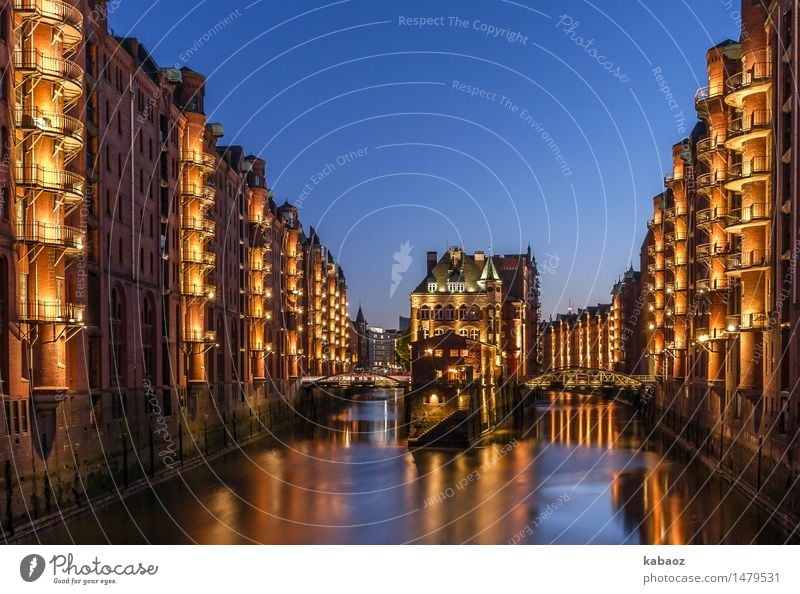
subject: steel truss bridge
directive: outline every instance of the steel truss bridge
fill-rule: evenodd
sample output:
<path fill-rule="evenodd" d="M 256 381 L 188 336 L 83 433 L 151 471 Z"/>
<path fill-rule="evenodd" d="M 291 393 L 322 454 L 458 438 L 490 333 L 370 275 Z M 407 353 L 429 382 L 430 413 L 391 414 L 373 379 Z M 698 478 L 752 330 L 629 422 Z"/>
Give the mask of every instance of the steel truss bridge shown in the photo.
<path fill-rule="evenodd" d="M 607 370 L 578 367 L 567 368 L 551 370 L 530 379 L 525 382 L 526 387 L 533 389 L 621 389 L 638 390 L 655 383 L 655 376 L 633 376 Z"/>
<path fill-rule="evenodd" d="M 411 382 L 411 377 L 407 374 L 387 374 L 387 375 L 371 373 L 344 373 L 340 374 L 327 376 L 306 376 L 302 378 L 302 386 L 310 386 L 334 388 L 364 387 L 387 388 L 395 388 L 408 386 Z"/>

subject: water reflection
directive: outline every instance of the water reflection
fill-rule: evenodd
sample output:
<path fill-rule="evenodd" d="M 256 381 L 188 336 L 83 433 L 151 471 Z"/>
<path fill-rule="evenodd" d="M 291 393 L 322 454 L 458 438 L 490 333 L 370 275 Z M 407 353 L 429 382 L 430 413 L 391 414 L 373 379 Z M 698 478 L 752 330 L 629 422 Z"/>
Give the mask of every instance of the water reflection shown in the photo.
<path fill-rule="evenodd" d="M 394 390 L 367 392 L 319 425 L 311 425 L 282 438 L 261 440 L 156 487 L 117 504 L 39 535 L 42 542 L 119 543 L 501 543 L 512 542 L 529 543 L 781 543 L 787 536 L 727 484 L 710 475 L 704 466 L 661 454 L 669 448 L 653 439 L 644 442 L 645 429 L 629 409 L 593 397 L 555 394 L 482 446 L 469 452 L 427 451 L 408 453 L 405 441 L 402 395 Z"/>

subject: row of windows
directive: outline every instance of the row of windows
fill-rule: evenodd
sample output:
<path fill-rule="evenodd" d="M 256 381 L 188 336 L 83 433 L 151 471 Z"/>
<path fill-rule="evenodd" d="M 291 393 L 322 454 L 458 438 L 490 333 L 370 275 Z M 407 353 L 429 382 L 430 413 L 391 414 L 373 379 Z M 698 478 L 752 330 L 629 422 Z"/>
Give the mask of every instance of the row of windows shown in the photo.
<path fill-rule="evenodd" d="M 455 292 L 465 292 L 465 282 L 447 282 L 447 291 L 452 293 Z M 428 292 L 437 292 L 438 284 L 435 282 L 428 282 Z"/>
<path fill-rule="evenodd" d="M 480 341 L 480 330 L 473 328 L 463 328 L 458 330 L 457 335 L 476 341 Z M 434 336 L 442 336 L 453 330 L 449 328 L 440 328 L 435 328 Z M 430 334 L 428 329 L 422 329 L 421 334 L 423 339 L 428 338 Z"/>
<path fill-rule="evenodd" d="M 7 435 L 17 435 L 24 434 L 29 432 L 28 411 L 28 401 L 24 400 L 13 400 L 4 402 L 4 408 L 5 430 Z"/>
<path fill-rule="evenodd" d="M 431 318 L 431 310 L 426 304 L 419 309 L 418 319 L 425 320 L 432 319 L 437 320 L 456 320 L 456 310 L 454 306 L 450 305 L 443 307 L 437 304 L 433 309 L 433 317 Z M 481 309 L 473 305 L 470 309 L 464 304 L 457 309 L 458 320 L 481 320 Z M 487 311 L 490 318 L 494 316 L 494 307 L 489 307 Z"/>

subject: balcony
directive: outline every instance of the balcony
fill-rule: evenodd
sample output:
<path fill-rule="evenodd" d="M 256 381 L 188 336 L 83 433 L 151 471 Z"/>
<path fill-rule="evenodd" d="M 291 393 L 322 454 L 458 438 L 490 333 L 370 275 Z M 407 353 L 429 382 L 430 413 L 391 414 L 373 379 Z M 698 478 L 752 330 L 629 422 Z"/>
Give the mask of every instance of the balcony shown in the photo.
<path fill-rule="evenodd" d="M 17 165 L 16 170 L 17 184 L 32 190 L 51 192 L 62 195 L 64 203 L 75 204 L 82 204 L 84 196 L 85 180 L 81 175 L 61 170 L 49 169 L 36 165 Z"/>
<path fill-rule="evenodd" d="M 84 147 L 84 124 L 78 119 L 73 117 L 32 108 L 33 109 L 15 109 L 15 121 L 17 128 L 28 133 L 41 134 L 55 138 L 63 142 L 64 150 L 72 155 Z"/>
<path fill-rule="evenodd" d="M 202 202 L 204 207 L 208 206 L 214 203 L 216 199 L 216 189 L 212 186 L 189 183 L 182 183 L 180 191 L 181 196 L 188 199 L 198 200 Z"/>
<path fill-rule="evenodd" d="M 703 244 L 698 244 L 695 249 L 695 255 L 698 260 L 703 260 L 713 258 L 723 257 L 728 254 L 729 248 L 728 243 L 705 243 Z"/>
<path fill-rule="evenodd" d="M 184 281 L 181 285 L 181 292 L 184 296 L 210 299 L 214 299 L 215 295 L 215 286 L 207 283 L 195 283 Z"/>
<path fill-rule="evenodd" d="M 743 229 L 749 227 L 764 225 L 770 222 L 772 217 L 769 203 L 755 203 L 745 207 L 733 209 L 729 213 L 726 227 L 726 231 L 731 232 L 739 232 Z"/>
<path fill-rule="evenodd" d="M 215 232 L 215 222 L 204 217 L 183 215 L 181 222 L 182 228 L 188 231 L 196 233 L 203 236 L 205 238 L 209 238 L 213 236 Z"/>
<path fill-rule="evenodd" d="M 216 264 L 216 253 L 193 249 L 181 249 L 181 258 L 182 262 L 207 268 L 213 268 Z"/>
<path fill-rule="evenodd" d="M 684 181 L 683 173 L 678 174 L 672 174 L 664 176 L 664 186 L 668 188 L 672 187 L 676 184 Z"/>
<path fill-rule="evenodd" d="M 70 47 L 75 47 L 82 41 L 83 33 L 83 16 L 81 12 L 64 0 L 13 0 L 13 6 L 15 13 L 26 18 L 50 25 L 59 29 L 64 43 Z"/>
<path fill-rule="evenodd" d="M 664 238 L 666 243 L 671 243 L 683 241 L 687 240 L 687 233 L 684 229 L 680 231 L 672 231 L 665 233 Z"/>
<path fill-rule="evenodd" d="M 707 137 L 697 142 L 695 150 L 698 159 L 710 166 L 715 154 L 719 154 L 725 147 L 724 141 L 715 136 L 714 138 Z"/>
<path fill-rule="evenodd" d="M 742 192 L 743 187 L 747 184 L 756 182 L 767 181 L 771 173 L 771 159 L 766 156 L 756 156 L 739 164 L 729 165 L 727 180 L 725 184 L 725 189 L 736 192 Z"/>
<path fill-rule="evenodd" d="M 768 109 L 753 110 L 749 116 L 744 116 L 732 119 L 728 127 L 728 137 L 724 145 L 728 149 L 741 152 L 746 142 L 752 140 L 766 137 L 771 133 L 772 127 L 772 112 Z"/>
<path fill-rule="evenodd" d="M 748 69 L 729 77 L 726 82 L 726 89 L 725 102 L 729 105 L 736 108 L 741 108 L 745 97 L 758 93 L 766 92 L 769 88 L 771 84 L 771 64 L 767 62 L 763 62 L 754 64 Z"/>
<path fill-rule="evenodd" d="M 703 279 L 697 279 L 695 283 L 695 289 L 701 293 L 713 292 L 726 290 L 729 286 L 727 278 L 718 278 L 714 279 L 708 278 Z"/>
<path fill-rule="evenodd" d="M 647 225 L 649 229 L 653 229 L 663 224 L 663 219 L 661 218 L 657 219 L 653 218 L 654 219 L 648 219 L 647 224 Z"/>
<path fill-rule="evenodd" d="M 770 322 L 769 315 L 765 312 L 753 312 L 749 313 L 731 315 L 726 317 L 726 328 L 729 333 L 733 333 L 739 331 L 756 331 L 766 329 L 770 327 Z"/>
<path fill-rule="evenodd" d="M 761 270 L 768 268 L 771 262 L 771 254 L 770 250 L 758 249 L 749 251 L 744 253 L 732 254 L 727 257 L 726 268 L 726 273 L 737 275 L 743 272 Z"/>
<path fill-rule="evenodd" d="M 44 54 L 40 50 L 30 49 L 23 50 L 19 49 L 14 52 L 14 64 L 17 71 L 27 76 L 36 76 L 62 86 L 64 99 L 69 105 L 83 95 L 83 70 L 78 64 L 70 60 Z"/>
<path fill-rule="evenodd" d="M 215 331 L 211 330 L 199 330 L 187 329 L 185 332 L 185 341 L 188 343 L 193 343 L 212 344 L 216 343 L 217 335 Z"/>
<path fill-rule="evenodd" d="M 685 206 L 676 206 L 665 209 L 665 217 L 669 220 L 674 219 L 677 217 L 682 217 L 687 214 L 687 210 Z"/>
<path fill-rule="evenodd" d="M 21 322 L 31 323 L 77 325 L 82 325 L 85 318 L 85 306 L 71 303 L 66 303 L 59 301 L 23 301 L 18 303 L 18 317 Z"/>
<path fill-rule="evenodd" d="M 77 253 L 83 251 L 85 243 L 85 234 L 80 228 L 44 223 L 37 221 L 22 223 L 17 223 L 16 228 L 17 239 L 21 242 L 28 244 L 37 244 L 48 247 L 62 248 L 68 251 Z"/>
<path fill-rule="evenodd" d="M 704 118 L 708 116 L 709 110 L 709 103 L 717 99 L 721 99 L 725 90 L 725 86 L 723 77 L 719 75 L 709 77 L 709 84 L 701 87 L 695 92 L 695 108 L 698 113 L 699 117 Z"/>
<path fill-rule="evenodd" d="M 728 337 L 724 329 L 720 328 L 708 328 L 704 326 L 695 327 L 693 335 L 697 343 L 704 343 L 710 341 L 722 340 Z"/>
<path fill-rule="evenodd" d="M 207 173 L 213 172 L 216 168 L 216 160 L 214 156 L 200 151 L 187 151 L 181 151 L 180 158 L 182 162 L 188 165 L 197 167 Z"/>
<path fill-rule="evenodd" d="M 696 188 L 698 192 L 709 193 L 720 186 L 726 179 L 725 175 L 718 171 L 713 171 L 715 172 L 705 173 L 696 177 Z"/>
<path fill-rule="evenodd" d="M 719 207 L 712 208 L 707 208 L 696 211 L 696 225 L 700 228 L 706 228 L 718 224 L 725 225 L 727 221 L 725 210 Z"/>

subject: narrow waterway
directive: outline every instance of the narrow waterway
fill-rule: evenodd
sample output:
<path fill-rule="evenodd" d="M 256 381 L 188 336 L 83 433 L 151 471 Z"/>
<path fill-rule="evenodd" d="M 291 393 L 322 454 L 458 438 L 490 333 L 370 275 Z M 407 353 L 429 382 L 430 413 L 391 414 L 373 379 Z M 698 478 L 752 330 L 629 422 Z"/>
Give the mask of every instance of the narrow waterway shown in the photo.
<path fill-rule="evenodd" d="M 488 543 L 583 544 L 784 543 L 787 534 L 721 479 L 710 475 L 706 467 L 654 439 L 645 441 L 646 429 L 629 408 L 589 396 L 552 393 L 512 429 L 498 433 L 489 443 L 465 453 L 442 451 L 408 452 L 405 438 L 402 393 L 390 389 L 360 393 L 355 401 L 326 419 L 277 438 L 264 438 L 148 490 L 38 534 L 41 543 L 169 544 L 174 543 L 361 543 Z"/>

